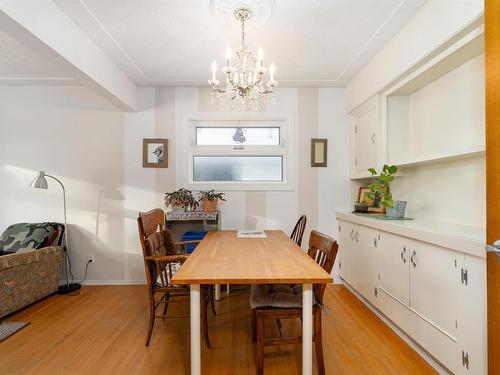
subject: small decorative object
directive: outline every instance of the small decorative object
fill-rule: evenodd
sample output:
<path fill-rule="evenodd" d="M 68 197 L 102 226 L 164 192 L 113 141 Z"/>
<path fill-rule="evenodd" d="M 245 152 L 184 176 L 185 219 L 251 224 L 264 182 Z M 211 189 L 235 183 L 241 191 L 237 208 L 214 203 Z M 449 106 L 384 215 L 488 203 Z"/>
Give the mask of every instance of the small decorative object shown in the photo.
<path fill-rule="evenodd" d="M 198 197 L 199 195 L 199 202 L 201 202 L 203 211 L 206 212 L 212 212 L 217 211 L 218 205 L 220 201 L 227 201 L 224 197 L 225 194 L 221 192 L 219 193 L 215 193 L 215 190 L 210 190 L 208 191 L 200 191 Z"/>
<path fill-rule="evenodd" d="M 377 171 L 373 168 L 368 169 L 374 178 L 374 182 L 369 187 L 370 191 L 367 195 L 372 199 L 376 199 L 378 195 L 380 198 L 380 205 L 386 208 L 386 214 L 388 217 L 399 218 L 403 218 L 407 202 L 405 201 L 393 201 L 390 191 L 390 184 L 394 179 L 394 175 L 398 172 L 398 167 L 394 165 L 384 165 L 381 173 L 378 175 Z"/>
<path fill-rule="evenodd" d="M 405 211 L 407 203 L 406 201 L 394 201 L 393 203 L 393 207 L 391 208 L 387 208 L 386 213 L 387 216 L 393 218 L 403 218 L 405 214 Z"/>
<path fill-rule="evenodd" d="M 375 200 L 370 197 L 371 190 L 368 186 L 364 186 L 359 188 L 358 195 L 358 199 L 355 204 L 355 212 L 359 212 L 378 213 L 385 214 L 385 207 L 380 204 L 381 199 L 380 197 L 380 193 L 375 193 Z M 356 211 L 356 203 L 358 202 L 365 202 L 367 206 L 366 211 Z"/>
<path fill-rule="evenodd" d="M 199 207 L 199 203 L 194 197 L 191 190 L 186 189 L 182 188 L 178 190 L 170 193 L 165 193 L 165 206 L 171 206 L 174 212 L 191 211 L 195 211 Z"/>
<path fill-rule="evenodd" d="M 328 140 L 324 139 L 313 138 L 311 141 L 311 167 L 327 167 L 327 144 Z"/>
<path fill-rule="evenodd" d="M 168 168 L 168 139 L 143 139 L 143 167 L 150 168 Z"/>
<path fill-rule="evenodd" d="M 368 212 L 369 206 L 367 202 L 363 200 L 363 201 L 358 202 L 360 201 L 355 202 L 354 208 L 355 206 L 355 212 L 361 212 L 363 213 Z"/>

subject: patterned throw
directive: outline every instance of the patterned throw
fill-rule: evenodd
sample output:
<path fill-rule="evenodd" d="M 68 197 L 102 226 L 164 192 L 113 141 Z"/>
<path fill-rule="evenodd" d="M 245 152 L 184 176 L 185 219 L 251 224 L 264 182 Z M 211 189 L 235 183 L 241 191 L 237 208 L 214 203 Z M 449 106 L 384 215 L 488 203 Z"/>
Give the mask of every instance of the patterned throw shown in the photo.
<path fill-rule="evenodd" d="M 5 230 L 0 238 L 0 250 L 6 252 L 16 252 L 21 249 L 38 249 L 52 245 L 60 245 L 64 229 L 64 225 L 58 223 L 46 222 L 44 223 L 20 223 L 11 225 Z"/>
<path fill-rule="evenodd" d="M 4 322 L 0 323 L 0 342 L 1 342 L 7 338 L 20 330 L 30 324 L 29 322 Z"/>

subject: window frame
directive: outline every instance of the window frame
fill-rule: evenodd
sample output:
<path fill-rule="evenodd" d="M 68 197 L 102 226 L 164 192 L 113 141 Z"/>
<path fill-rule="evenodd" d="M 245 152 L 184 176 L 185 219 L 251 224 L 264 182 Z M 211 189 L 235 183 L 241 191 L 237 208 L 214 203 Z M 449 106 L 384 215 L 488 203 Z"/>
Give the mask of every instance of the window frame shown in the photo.
<path fill-rule="evenodd" d="M 180 122 L 176 123 L 176 134 L 180 135 L 179 140 L 176 144 L 176 174 L 177 188 L 186 187 L 192 190 L 200 190 L 213 189 L 225 191 L 289 191 L 295 189 L 295 129 L 292 115 L 261 113 L 198 113 L 186 117 Z M 282 168 L 283 181 L 193 181 L 193 156 L 281 156 L 283 161 Z M 201 127 L 235 127 L 235 126 L 260 128 L 265 127 L 280 127 L 280 145 L 249 146 L 243 145 L 196 145 L 196 126 Z M 214 124 L 206 124 L 206 122 L 214 122 Z M 273 122 L 266 126 L 265 122 Z M 236 125 L 239 120 L 240 124 Z"/>

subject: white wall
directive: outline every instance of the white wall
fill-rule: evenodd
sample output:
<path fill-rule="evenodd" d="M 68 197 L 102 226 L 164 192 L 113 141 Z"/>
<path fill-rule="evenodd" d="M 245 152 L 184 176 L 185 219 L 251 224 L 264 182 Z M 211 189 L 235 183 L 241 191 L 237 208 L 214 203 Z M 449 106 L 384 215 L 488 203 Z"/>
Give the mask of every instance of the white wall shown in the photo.
<path fill-rule="evenodd" d="M 80 280 L 88 254 L 94 254 L 97 262 L 89 268 L 88 279 L 95 283 L 118 283 L 141 282 L 145 279 L 136 221 L 137 212 L 163 206 L 163 193 L 175 189 L 176 147 L 175 124 L 185 111 L 196 112 L 218 111 L 218 106 L 210 101 L 208 88 L 140 88 L 140 110 L 133 113 L 122 113 L 84 87 L 0 87 L 0 231 L 11 223 L 26 221 L 63 220 L 59 188 L 51 181 L 49 191 L 32 190 L 27 187 L 38 169 L 44 169 L 62 179 L 67 188 L 72 257 L 75 276 Z M 223 228 L 245 227 L 276 228 L 290 231 L 299 215 L 305 212 L 309 222 L 304 243 L 312 227 L 336 237 L 335 210 L 346 208 L 348 201 L 348 142 L 344 89 L 280 88 L 277 92 L 277 105 L 262 110 L 293 113 L 297 121 L 297 151 L 298 179 L 295 192 L 228 192 L 228 202 L 222 206 Z M 142 168 L 142 138 L 169 138 L 169 169 Z M 310 140 L 313 136 L 329 138 L 328 168 L 310 168 Z"/>
<path fill-rule="evenodd" d="M 123 279 L 125 267 L 123 207 L 124 198 L 123 183 L 124 179 L 123 166 L 124 133 L 123 114 L 86 88 L 80 87 L 0 87 L 0 231 L 4 230 L 8 225 L 18 222 L 63 221 L 62 195 L 60 186 L 54 181 L 49 179 L 49 190 L 30 189 L 29 185 L 39 169 L 59 177 L 66 187 L 68 210 L 69 244 L 75 277 L 79 280 L 83 275 L 83 270 L 88 254 L 95 254 L 97 261 L 90 274 L 113 280 Z"/>

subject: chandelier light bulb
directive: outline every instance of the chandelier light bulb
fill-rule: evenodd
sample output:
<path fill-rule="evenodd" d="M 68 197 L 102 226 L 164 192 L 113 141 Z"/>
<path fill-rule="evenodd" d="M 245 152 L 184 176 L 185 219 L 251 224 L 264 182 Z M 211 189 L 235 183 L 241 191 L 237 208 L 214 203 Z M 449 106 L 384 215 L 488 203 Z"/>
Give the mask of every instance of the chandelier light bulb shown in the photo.
<path fill-rule="evenodd" d="M 212 71 L 212 81 L 215 81 L 216 80 L 215 76 L 216 78 L 217 64 L 215 60 L 212 63 L 211 67 Z"/>
<path fill-rule="evenodd" d="M 263 60 L 264 53 L 261 47 L 259 45 L 258 51 L 258 55 L 257 53 L 258 59 L 258 66 L 262 68 Z"/>
<path fill-rule="evenodd" d="M 225 57 L 227 62 L 227 66 L 229 67 L 231 63 L 230 62 L 232 55 L 232 51 L 230 47 L 231 46 L 227 46 L 225 52 Z"/>
<path fill-rule="evenodd" d="M 270 81 L 274 81 L 274 74 L 276 69 L 275 66 L 274 62 L 272 62 L 269 68 L 270 77 Z"/>

